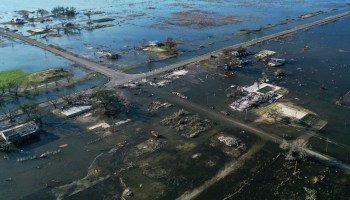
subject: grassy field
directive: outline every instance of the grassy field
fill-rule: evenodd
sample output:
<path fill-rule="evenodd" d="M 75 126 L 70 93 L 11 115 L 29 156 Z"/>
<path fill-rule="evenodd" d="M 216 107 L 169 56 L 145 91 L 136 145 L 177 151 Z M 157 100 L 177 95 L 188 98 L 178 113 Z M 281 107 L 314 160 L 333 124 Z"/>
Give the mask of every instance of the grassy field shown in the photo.
<path fill-rule="evenodd" d="M 110 18 L 103 18 L 94 20 L 92 21 L 94 22 L 100 23 L 105 22 L 113 21 L 116 19 Z"/>
<path fill-rule="evenodd" d="M 24 86 L 31 84 L 42 84 L 56 81 L 72 76 L 72 72 L 70 70 L 61 68 L 54 68 L 32 73 L 27 73 L 23 70 L 19 69 L 14 70 L 0 71 L 0 86 L 3 87 L 8 87 L 10 84 L 15 83 L 20 83 Z"/>
<path fill-rule="evenodd" d="M 23 80 L 28 74 L 24 71 L 20 69 L 16 69 L 18 70 L 14 70 L 0 71 L 0 86 L 4 86 L 9 84 L 9 83 Z"/>
<path fill-rule="evenodd" d="M 26 77 L 28 83 L 37 83 L 41 84 L 45 83 L 54 82 L 68 77 L 72 75 L 72 73 L 70 70 L 61 68 L 56 68 L 54 69 L 49 69 L 37 72 L 30 74 Z"/>

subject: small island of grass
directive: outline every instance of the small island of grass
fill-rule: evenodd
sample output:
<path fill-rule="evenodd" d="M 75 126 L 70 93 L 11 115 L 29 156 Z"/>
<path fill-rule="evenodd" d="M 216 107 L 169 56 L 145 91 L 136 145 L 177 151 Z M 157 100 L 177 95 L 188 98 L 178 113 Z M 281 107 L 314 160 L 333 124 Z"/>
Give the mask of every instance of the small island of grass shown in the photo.
<path fill-rule="evenodd" d="M 32 73 L 28 73 L 21 69 L 2 71 L 0 71 L 0 84 L 1 88 L 8 88 L 14 85 L 22 86 L 23 87 L 35 84 L 43 84 L 57 81 L 72 76 L 72 71 L 68 69 L 60 68 L 52 68 L 54 69 L 49 69 L 37 72 Z"/>
<path fill-rule="evenodd" d="M 53 69 L 49 69 L 33 73 L 28 75 L 27 77 L 27 81 L 30 83 L 41 83 L 39 84 L 54 82 L 68 77 L 72 76 L 72 71 L 67 69 L 61 68 L 55 68 Z"/>
<path fill-rule="evenodd" d="M 100 23 L 112 21 L 116 20 L 112 18 L 102 18 L 100 19 L 93 20 L 93 22 Z"/>
<path fill-rule="evenodd" d="M 28 74 L 24 71 L 20 69 L 18 69 L 14 70 L 0 71 L 0 85 L 2 86 L 7 84 L 8 83 L 18 80 L 24 79 Z"/>

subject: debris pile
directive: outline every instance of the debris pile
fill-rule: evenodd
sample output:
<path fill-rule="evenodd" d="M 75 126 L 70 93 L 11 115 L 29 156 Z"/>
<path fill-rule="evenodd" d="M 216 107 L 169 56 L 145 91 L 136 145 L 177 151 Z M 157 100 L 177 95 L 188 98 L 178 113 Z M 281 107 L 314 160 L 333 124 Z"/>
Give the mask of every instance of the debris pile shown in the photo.
<path fill-rule="evenodd" d="M 159 110 L 159 109 L 164 107 L 167 108 L 172 107 L 173 105 L 169 103 L 165 102 L 166 103 L 162 103 L 158 101 L 154 101 L 148 105 L 148 111 L 153 112 Z"/>
<path fill-rule="evenodd" d="M 188 97 L 178 92 L 173 92 L 171 93 L 183 99 L 188 99 Z"/>
<path fill-rule="evenodd" d="M 276 54 L 276 52 L 274 51 L 267 50 L 263 50 L 261 51 L 255 55 L 255 58 L 260 59 L 262 59 Z"/>
<path fill-rule="evenodd" d="M 145 141 L 136 146 L 135 152 L 135 156 L 139 156 L 143 154 L 153 152 L 159 149 L 165 145 L 166 144 L 166 140 L 158 139 L 149 139 Z"/>
<path fill-rule="evenodd" d="M 232 137 L 226 136 L 221 136 L 217 138 L 219 139 L 218 140 L 226 145 L 230 147 L 234 147 L 232 146 L 238 147 L 240 145 L 240 141 L 237 139 Z"/>
<path fill-rule="evenodd" d="M 182 109 L 172 114 L 171 116 L 167 117 L 161 121 L 161 124 L 165 126 L 169 126 L 175 129 L 183 136 L 189 138 L 193 138 L 197 136 L 211 127 L 211 124 L 209 120 L 205 119 L 204 120 L 199 117 L 198 114 L 192 114 Z"/>

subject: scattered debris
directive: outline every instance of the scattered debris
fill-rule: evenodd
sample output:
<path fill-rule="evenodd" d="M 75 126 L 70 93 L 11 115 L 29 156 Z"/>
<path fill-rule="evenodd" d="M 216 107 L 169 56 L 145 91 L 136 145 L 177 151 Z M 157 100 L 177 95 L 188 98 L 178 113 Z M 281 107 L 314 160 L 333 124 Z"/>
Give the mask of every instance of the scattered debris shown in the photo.
<path fill-rule="evenodd" d="M 175 129 L 183 136 L 188 138 L 192 138 L 197 136 L 201 133 L 207 130 L 211 127 L 211 123 L 208 119 L 203 120 L 199 118 L 198 114 L 192 114 L 182 109 L 172 114 L 171 116 L 167 117 L 161 121 L 161 124 L 165 126 L 169 126 Z"/>
<path fill-rule="evenodd" d="M 285 59 L 271 58 L 270 58 L 267 64 L 267 66 L 274 67 L 276 67 L 284 65 L 286 62 L 286 60 Z"/>
<path fill-rule="evenodd" d="M 18 157 L 17 162 L 23 162 L 31 160 L 33 160 L 41 158 L 46 158 L 50 156 L 56 155 L 62 152 L 61 151 L 60 149 L 52 151 L 48 151 L 44 153 L 43 153 L 39 156 L 35 155 L 24 157 L 19 158 Z"/>
<path fill-rule="evenodd" d="M 240 88 L 237 89 L 241 90 L 247 94 L 243 97 L 233 102 L 230 106 L 233 110 L 242 111 L 244 111 L 248 109 L 253 106 L 257 106 L 263 103 L 272 103 L 283 96 L 287 91 L 287 90 L 278 86 L 273 85 L 265 83 L 261 83 L 257 82 L 252 85 L 253 86 Z"/>
<path fill-rule="evenodd" d="M 137 156 L 144 155 L 142 154 L 153 152 L 159 149 L 165 145 L 166 144 L 166 140 L 160 139 L 155 139 L 151 138 L 153 139 L 149 139 L 141 143 L 135 147 L 135 155 Z"/>
<path fill-rule="evenodd" d="M 255 57 L 258 59 L 262 59 L 276 54 L 278 52 L 267 50 L 263 50 L 259 52 L 260 53 L 255 54 Z"/>
<path fill-rule="evenodd" d="M 40 155 L 40 158 L 44 158 L 48 157 L 52 155 L 55 155 L 61 153 L 61 151 L 59 148 L 58 150 L 52 151 L 48 151 Z"/>
<path fill-rule="evenodd" d="M 193 159 L 197 159 L 201 157 L 203 155 L 200 153 L 195 153 L 197 154 L 193 154 L 192 157 Z"/>
<path fill-rule="evenodd" d="M 126 188 L 123 192 L 122 196 L 125 197 L 130 197 L 134 195 L 134 193 L 129 189 L 131 188 Z"/>
<path fill-rule="evenodd" d="M 232 146 L 238 147 L 240 143 L 240 140 L 237 139 L 233 137 L 225 136 L 221 136 L 217 138 L 219 139 L 218 140 L 226 145 L 230 147 L 234 147 Z"/>
<path fill-rule="evenodd" d="M 130 119 L 125 119 L 127 120 L 122 120 L 118 122 L 115 123 L 115 126 L 119 126 L 127 123 L 133 121 Z"/>
<path fill-rule="evenodd" d="M 280 69 L 278 69 L 275 73 L 274 71 L 274 75 L 278 77 L 284 76 L 286 72 L 284 70 Z"/>
<path fill-rule="evenodd" d="M 58 147 L 60 148 L 64 148 L 68 147 L 68 144 L 63 144 Z"/>
<path fill-rule="evenodd" d="M 183 99 L 188 99 L 188 97 L 178 92 L 173 92 L 171 93 Z"/>
<path fill-rule="evenodd" d="M 156 131 L 152 130 L 151 133 L 152 136 L 156 138 L 160 138 L 160 134 Z"/>
<path fill-rule="evenodd" d="M 153 101 L 152 103 L 148 105 L 148 111 L 153 112 L 159 110 L 159 109 L 164 107 L 167 108 L 172 107 L 173 105 L 169 103 L 165 102 L 166 103 L 162 103 L 158 101 Z"/>
<path fill-rule="evenodd" d="M 181 70 L 176 70 L 172 72 L 168 73 L 165 74 L 161 76 L 162 78 L 169 79 L 176 79 L 181 77 L 182 76 L 186 75 L 188 72 L 188 70 L 183 69 Z"/>
<path fill-rule="evenodd" d="M 92 126 L 87 129 L 92 130 L 99 128 L 105 129 L 110 128 L 110 125 L 104 122 L 100 123 L 96 125 Z"/>

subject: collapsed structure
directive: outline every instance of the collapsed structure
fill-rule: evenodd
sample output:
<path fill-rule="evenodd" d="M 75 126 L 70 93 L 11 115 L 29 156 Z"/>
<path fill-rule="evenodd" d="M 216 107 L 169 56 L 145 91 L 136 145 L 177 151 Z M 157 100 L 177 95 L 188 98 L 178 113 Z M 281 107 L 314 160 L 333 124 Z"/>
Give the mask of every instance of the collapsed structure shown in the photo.
<path fill-rule="evenodd" d="M 36 135 L 36 134 L 39 129 L 39 126 L 34 122 L 32 121 L 30 122 L 16 126 L 0 131 L 0 135 L 4 141 L 8 142 L 9 143 L 19 143 L 24 141 L 24 140 Z"/>
<path fill-rule="evenodd" d="M 233 110 L 242 111 L 248 110 L 249 108 L 253 106 L 257 106 L 263 103 L 272 103 L 283 96 L 283 88 L 271 84 L 255 82 L 252 86 L 240 88 L 241 92 L 245 93 L 247 95 L 233 102 L 230 106 Z"/>

